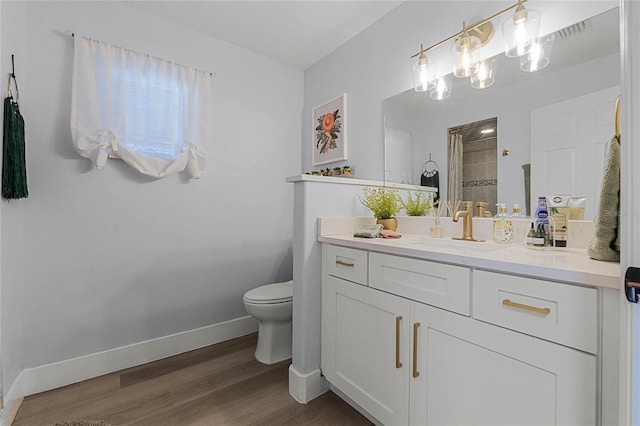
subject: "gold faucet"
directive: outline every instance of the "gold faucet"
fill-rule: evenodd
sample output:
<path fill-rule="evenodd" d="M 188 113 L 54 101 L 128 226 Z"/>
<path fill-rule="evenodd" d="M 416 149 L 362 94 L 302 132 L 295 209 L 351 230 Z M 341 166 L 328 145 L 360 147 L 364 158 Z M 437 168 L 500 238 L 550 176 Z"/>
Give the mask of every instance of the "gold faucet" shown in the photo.
<path fill-rule="evenodd" d="M 458 222 L 459 219 L 462 215 L 463 219 L 463 236 L 460 238 L 452 238 L 457 240 L 474 241 L 481 242 L 485 240 L 478 240 L 473 238 L 473 201 L 462 201 L 462 209 L 455 212 L 452 219 L 454 222 Z"/>
<path fill-rule="evenodd" d="M 477 217 L 492 217 L 492 215 L 490 211 L 486 210 L 487 202 L 483 202 L 479 201 L 475 203 L 475 212 L 474 216 Z"/>

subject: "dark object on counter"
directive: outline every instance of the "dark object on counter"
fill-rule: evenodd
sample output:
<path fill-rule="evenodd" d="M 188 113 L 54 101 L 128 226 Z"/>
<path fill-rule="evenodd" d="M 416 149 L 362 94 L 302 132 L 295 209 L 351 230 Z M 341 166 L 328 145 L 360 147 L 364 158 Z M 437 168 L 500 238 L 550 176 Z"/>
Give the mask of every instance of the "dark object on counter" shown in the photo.
<path fill-rule="evenodd" d="M 381 224 L 377 224 L 373 225 L 364 225 L 358 228 L 354 233 L 354 237 L 365 238 L 378 238 L 379 234 L 383 227 Z"/>

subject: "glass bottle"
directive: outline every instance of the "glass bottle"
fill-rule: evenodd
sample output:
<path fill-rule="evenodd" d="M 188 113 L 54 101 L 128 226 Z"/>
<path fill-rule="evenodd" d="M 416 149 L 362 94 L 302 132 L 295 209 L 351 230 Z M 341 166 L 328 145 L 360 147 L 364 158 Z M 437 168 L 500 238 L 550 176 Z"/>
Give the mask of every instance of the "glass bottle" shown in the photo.
<path fill-rule="evenodd" d="M 517 204 L 513 204 L 511 217 L 514 218 L 524 218 L 524 214 L 521 211 L 519 204 L 515 203 Z"/>
<path fill-rule="evenodd" d="M 521 212 L 519 204 L 513 204 L 511 216 L 512 222 L 513 236 L 513 240 L 518 244 L 526 244 L 526 231 L 525 224 L 520 222 L 519 219 L 523 219 L 525 216 Z"/>
<path fill-rule="evenodd" d="M 493 225 L 493 236 L 494 242 L 501 243 L 511 243 L 513 238 L 513 225 L 511 217 L 510 217 L 505 203 L 499 203 L 495 206 L 497 206 L 498 213 L 494 216 Z"/>
<path fill-rule="evenodd" d="M 505 225 L 504 220 L 503 213 L 501 210 L 501 204 L 496 204 L 497 212 L 493 219 L 493 241 L 497 243 L 504 243 L 504 229 Z"/>
<path fill-rule="evenodd" d="M 430 234 L 432 238 L 443 238 L 443 236 L 444 232 L 443 227 L 439 222 L 440 222 L 440 218 L 435 218 L 434 223 L 431 227 L 430 230 Z"/>
<path fill-rule="evenodd" d="M 533 246 L 536 247 L 544 247 L 545 243 L 545 234 L 544 230 L 543 225 L 542 223 L 538 223 L 533 240 Z"/>
<path fill-rule="evenodd" d="M 504 243 L 511 243 L 514 238 L 514 230 L 512 217 L 509 213 L 505 203 L 503 203 L 502 206 L 503 219 L 505 224 L 505 228 Z"/>
<path fill-rule="evenodd" d="M 536 231 L 534 227 L 534 223 L 532 221 L 531 223 L 530 230 L 529 230 L 527 235 L 526 238 L 526 245 L 529 246 L 533 246 L 534 244 L 534 240 L 536 233 Z"/>

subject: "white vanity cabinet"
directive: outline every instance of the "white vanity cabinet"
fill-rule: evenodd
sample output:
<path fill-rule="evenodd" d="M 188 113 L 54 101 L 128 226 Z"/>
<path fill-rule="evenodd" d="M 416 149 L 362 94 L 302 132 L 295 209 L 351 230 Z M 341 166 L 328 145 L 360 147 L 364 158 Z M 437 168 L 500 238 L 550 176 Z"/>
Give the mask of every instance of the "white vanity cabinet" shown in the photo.
<path fill-rule="evenodd" d="M 598 423 L 597 356 L 581 347 L 576 349 L 556 340 L 564 338 L 564 333 L 540 318 L 542 313 L 516 309 L 516 314 L 528 317 L 514 320 L 514 326 L 509 328 L 509 311 L 484 320 L 475 319 L 476 293 L 489 292 L 489 296 L 481 298 L 485 311 L 503 308 L 504 288 L 476 286 L 474 274 L 480 273 L 479 283 L 505 283 L 484 272 L 465 267 L 323 244 L 322 349 L 322 372 L 331 384 L 382 424 L 397 425 L 526 425 L 568 424 L 585 425 Z M 558 296 L 553 323 L 573 303 L 564 296 Z M 594 329 L 571 341 L 591 348 Z M 536 300 L 555 300 L 553 287 L 543 286 L 545 294 L 535 294 Z M 523 282 L 524 287 L 513 290 L 520 295 L 519 303 L 532 296 L 525 291 L 530 282 Z M 346 256 L 350 259 L 359 259 L 350 266 L 335 264 Z M 581 318 L 591 324 L 590 315 L 597 319 L 597 309 Z M 585 297 L 591 302 L 591 289 L 578 288 L 587 292 Z M 526 328 L 535 326 L 542 339 Z M 364 270 L 369 271 L 365 278 L 354 269 Z M 543 282 L 564 287 L 574 286 Z M 535 325 L 537 319 L 546 324 Z"/>
<path fill-rule="evenodd" d="M 410 424 L 423 425 L 590 425 L 596 424 L 596 357 L 576 350 L 422 304 L 413 303 L 411 307 L 411 324 L 419 324 L 417 338 L 412 343 L 415 348 L 418 376 L 410 380 Z"/>
<path fill-rule="evenodd" d="M 329 382 L 383 424 L 400 425 L 409 423 L 409 344 L 410 301 L 328 275 L 323 282 L 323 305 L 321 370 Z"/>

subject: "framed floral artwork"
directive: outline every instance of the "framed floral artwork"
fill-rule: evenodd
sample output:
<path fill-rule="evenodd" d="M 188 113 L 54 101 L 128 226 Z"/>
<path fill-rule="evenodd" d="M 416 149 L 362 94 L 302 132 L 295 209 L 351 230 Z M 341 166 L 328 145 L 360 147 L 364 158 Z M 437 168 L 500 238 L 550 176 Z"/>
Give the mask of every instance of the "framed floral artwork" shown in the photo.
<path fill-rule="evenodd" d="M 334 162 L 347 159 L 346 117 L 347 99 L 347 95 L 343 94 L 312 109 L 313 149 L 312 161 L 313 166 L 317 165 Z"/>

